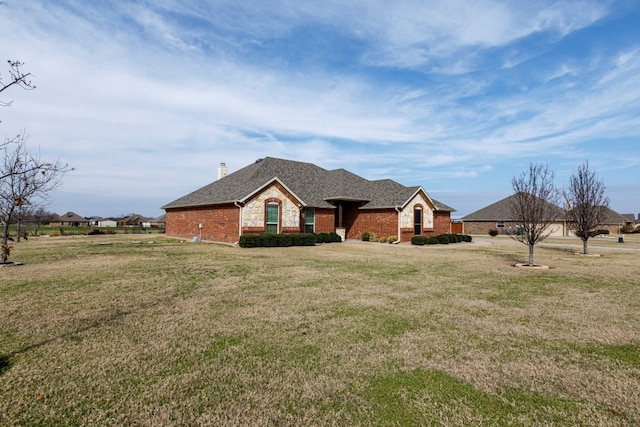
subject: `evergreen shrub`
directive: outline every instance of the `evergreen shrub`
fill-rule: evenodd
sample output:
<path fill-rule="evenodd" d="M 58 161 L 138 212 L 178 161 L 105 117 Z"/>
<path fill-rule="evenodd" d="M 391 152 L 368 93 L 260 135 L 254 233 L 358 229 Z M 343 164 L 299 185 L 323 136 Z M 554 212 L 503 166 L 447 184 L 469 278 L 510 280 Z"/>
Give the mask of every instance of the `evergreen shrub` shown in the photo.
<path fill-rule="evenodd" d="M 265 233 L 261 234 L 247 234 L 240 236 L 239 242 L 239 246 L 244 248 L 261 247 L 276 247 L 299 246 L 313 246 L 316 242 L 316 236 L 311 233 L 276 234 Z"/>

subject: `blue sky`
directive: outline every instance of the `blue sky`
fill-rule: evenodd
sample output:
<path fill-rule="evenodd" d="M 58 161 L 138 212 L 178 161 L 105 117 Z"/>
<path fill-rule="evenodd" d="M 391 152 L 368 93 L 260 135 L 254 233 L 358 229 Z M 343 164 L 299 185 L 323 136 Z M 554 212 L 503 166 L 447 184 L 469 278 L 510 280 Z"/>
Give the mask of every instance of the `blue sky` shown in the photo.
<path fill-rule="evenodd" d="M 587 160 L 605 183 L 612 208 L 621 213 L 640 213 L 640 3 L 634 1 L 427 1 L 321 1 L 163 0 L 101 1 L 7 0 L 0 7 L 0 59 L 21 59 L 37 87 L 33 92 L 14 89 L 1 94 L 14 105 L 0 108 L 0 134 L 11 136 L 25 129 L 31 148 L 48 157 L 58 157 L 75 168 L 52 197 L 49 208 L 58 213 L 110 216 L 134 212 L 149 216 L 161 215 L 161 206 L 216 179 L 218 163 L 226 162 L 230 173 L 266 156 L 311 162 L 327 169 L 343 168 L 369 179 L 391 178 L 405 185 L 421 185 L 435 198 L 459 210 L 454 216 L 463 216 L 512 194 L 511 180 L 534 162 L 546 162 L 555 173 L 558 187 L 564 185 L 577 166 Z M 3 78 L 9 69 L 0 66 Z"/>

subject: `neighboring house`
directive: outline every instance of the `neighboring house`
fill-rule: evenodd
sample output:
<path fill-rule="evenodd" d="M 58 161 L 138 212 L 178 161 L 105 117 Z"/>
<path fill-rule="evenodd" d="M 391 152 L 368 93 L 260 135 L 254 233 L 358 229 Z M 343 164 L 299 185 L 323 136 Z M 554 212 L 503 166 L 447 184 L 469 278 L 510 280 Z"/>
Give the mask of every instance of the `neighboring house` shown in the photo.
<path fill-rule="evenodd" d="M 190 239 L 197 236 L 209 241 L 236 242 L 241 234 L 264 233 L 335 232 L 348 239 L 359 239 L 363 232 L 375 233 L 380 237 L 398 236 L 399 241 L 406 241 L 415 235 L 441 234 L 450 231 L 450 213 L 455 210 L 431 198 L 421 186 L 407 187 L 389 179 L 370 181 L 343 169 L 327 170 L 309 163 L 267 157 L 247 166 L 162 207 L 166 212 L 166 236 Z"/>
<path fill-rule="evenodd" d="M 623 226 L 628 224 L 633 225 L 634 223 L 633 218 L 630 218 L 625 215 L 618 213 L 608 208 L 606 209 L 605 220 L 596 228 L 601 229 L 605 229 L 614 234 L 620 234 Z"/>
<path fill-rule="evenodd" d="M 163 228 L 165 227 L 166 219 L 166 214 L 157 217 L 149 220 L 143 224 L 143 227 L 147 228 Z"/>
<path fill-rule="evenodd" d="M 74 227 L 89 226 L 89 220 L 73 212 L 68 212 L 62 215 L 59 215 L 50 222 L 50 226 L 59 226 Z"/>
<path fill-rule="evenodd" d="M 634 225 L 634 219 L 632 214 L 631 218 L 627 215 L 620 214 L 616 212 L 609 208 L 604 208 L 604 219 L 596 228 L 596 230 L 608 230 L 610 234 L 621 234 L 623 225 Z M 569 235 L 575 236 L 575 232 L 571 229 Z"/>
<path fill-rule="evenodd" d="M 117 221 L 111 219 L 107 219 L 99 217 L 94 217 L 96 218 L 90 218 L 90 224 L 91 226 L 100 227 L 110 228 L 111 227 L 117 227 Z"/>
<path fill-rule="evenodd" d="M 465 216 L 462 219 L 464 232 L 470 234 L 488 234 L 490 229 L 496 229 L 502 234 L 517 234 L 520 226 L 517 222 L 511 215 L 511 200 L 516 196 L 515 194 L 510 196 Z M 550 227 L 551 236 L 564 236 L 568 235 L 568 231 L 565 220 L 565 210 L 552 204 L 551 209 L 555 214 Z"/>
<path fill-rule="evenodd" d="M 625 219 L 625 225 L 631 225 L 635 226 L 637 224 L 636 219 L 634 214 L 629 214 L 629 213 L 627 214 L 622 214 L 622 215 Z"/>
<path fill-rule="evenodd" d="M 118 220 L 118 226 L 125 227 L 143 227 L 145 223 L 148 223 L 149 219 L 137 214 L 133 214 L 129 216 Z"/>

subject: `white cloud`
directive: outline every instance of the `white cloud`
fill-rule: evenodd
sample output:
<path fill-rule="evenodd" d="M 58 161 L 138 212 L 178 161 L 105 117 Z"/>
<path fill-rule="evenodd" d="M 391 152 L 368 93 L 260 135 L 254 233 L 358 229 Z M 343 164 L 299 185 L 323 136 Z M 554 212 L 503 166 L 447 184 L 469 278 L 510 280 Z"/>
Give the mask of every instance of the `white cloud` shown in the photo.
<path fill-rule="evenodd" d="M 9 133 L 25 128 L 44 153 L 58 155 L 78 169 L 65 180 L 65 191 L 117 195 L 123 187 L 169 200 L 213 179 L 218 162 L 225 161 L 233 171 L 266 154 L 378 174 L 388 173 L 399 181 L 422 175 L 427 167 L 436 177 L 480 178 L 496 171 L 495 163 L 552 155 L 574 158 L 576 146 L 586 139 L 639 136 L 638 46 L 613 47 L 589 58 L 538 58 L 541 51 L 547 56 L 565 36 L 602 18 L 610 7 L 596 2 L 538 2 L 523 4 L 493 1 L 409 2 L 241 2 L 231 1 L 185 2 L 164 0 L 152 2 L 97 4 L 90 8 L 82 1 L 64 3 L 30 2 L 0 10 L 0 38 L 11 42 L 0 50 L 1 55 L 24 60 L 39 89 L 31 93 L 11 92 L 15 106 L 2 111 L 2 129 Z M 344 68 L 332 65 L 332 53 L 340 54 L 343 46 L 335 45 L 310 67 L 289 57 L 286 49 L 297 41 L 289 38 L 298 27 L 313 30 L 320 23 L 354 51 Z M 523 39 L 543 32 L 553 36 L 538 49 L 525 50 Z M 421 174 L 405 165 L 416 164 Z M 285 51 L 274 48 L 281 41 Z"/>

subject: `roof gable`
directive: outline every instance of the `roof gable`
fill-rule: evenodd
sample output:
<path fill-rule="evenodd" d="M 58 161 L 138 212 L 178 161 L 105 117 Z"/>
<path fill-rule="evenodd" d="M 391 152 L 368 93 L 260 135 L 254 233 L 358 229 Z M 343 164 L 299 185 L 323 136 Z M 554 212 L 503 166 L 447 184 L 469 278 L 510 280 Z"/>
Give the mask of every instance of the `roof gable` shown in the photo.
<path fill-rule="evenodd" d="M 58 216 L 58 217 L 57 221 L 62 222 L 88 222 L 88 220 L 73 212 L 68 212 L 66 213 Z"/>
<path fill-rule="evenodd" d="M 295 200 L 304 205 L 304 202 L 279 179 L 280 178 L 275 177 L 270 181 L 267 182 L 262 186 L 258 188 L 253 192 L 242 198 L 240 201 L 244 203 L 253 198 L 267 189 L 275 185 L 282 187 L 288 195 L 294 198 Z"/>

